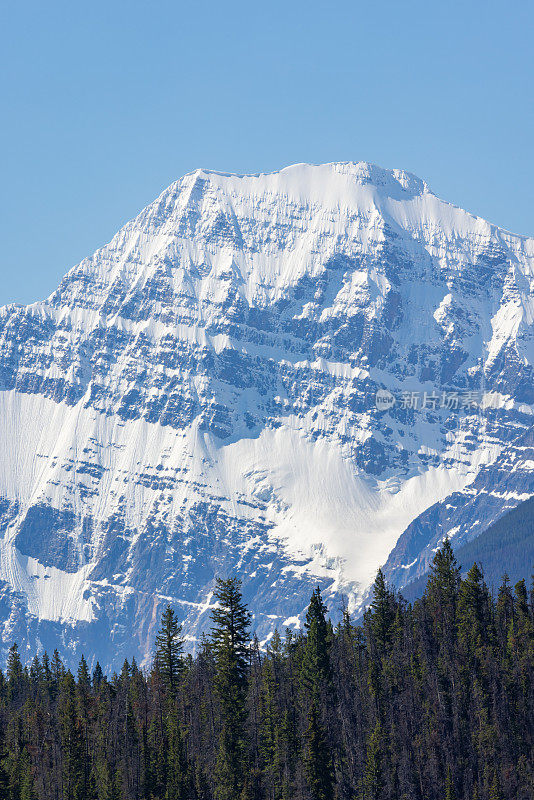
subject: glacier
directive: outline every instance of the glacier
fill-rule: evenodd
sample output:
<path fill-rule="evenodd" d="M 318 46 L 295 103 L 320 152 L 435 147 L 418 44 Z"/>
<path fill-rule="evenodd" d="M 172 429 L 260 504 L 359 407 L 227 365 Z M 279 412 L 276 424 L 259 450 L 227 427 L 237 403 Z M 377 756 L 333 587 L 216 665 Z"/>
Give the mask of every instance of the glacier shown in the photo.
<path fill-rule="evenodd" d="M 236 175 L 200 169 L 176 181 L 101 249 L 72 269 L 49 299 L 27 306 L 9 305 L 0 309 L 0 627 L 3 658 L 13 639 L 29 654 L 60 646 L 74 661 L 89 650 L 109 670 L 134 654 L 141 664 L 148 662 L 160 613 L 168 602 L 177 609 L 192 649 L 208 623 L 215 577 L 239 574 L 260 641 L 267 641 L 276 627 L 299 627 L 312 588 L 319 583 L 335 616 L 345 603 L 355 615 L 361 612 L 379 564 L 398 588 L 422 574 L 445 534 L 465 542 L 534 491 L 533 387 L 534 331 L 534 239 L 513 234 L 436 197 L 424 182 L 404 171 L 351 162 L 319 165 L 298 164 L 270 174 Z M 411 408 L 398 401 L 385 411 L 376 407 L 377 390 L 401 393 L 478 392 L 481 402 L 461 408 Z"/>

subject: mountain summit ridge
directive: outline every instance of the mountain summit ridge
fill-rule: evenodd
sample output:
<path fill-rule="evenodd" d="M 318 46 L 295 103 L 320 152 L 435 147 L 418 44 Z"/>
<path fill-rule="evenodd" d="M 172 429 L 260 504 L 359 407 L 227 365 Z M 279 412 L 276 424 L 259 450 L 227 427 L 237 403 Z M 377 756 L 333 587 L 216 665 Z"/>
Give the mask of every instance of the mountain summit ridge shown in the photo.
<path fill-rule="evenodd" d="M 132 630 L 139 660 L 147 659 L 159 610 L 170 600 L 179 611 L 193 642 L 205 623 L 216 575 L 241 574 L 259 636 L 266 640 L 276 626 L 298 625 L 312 587 L 319 581 L 334 607 L 345 594 L 356 613 L 380 563 L 399 587 L 423 572 L 440 536 L 449 534 L 464 542 L 534 490 L 530 436 L 534 406 L 532 363 L 534 356 L 534 240 L 509 233 L 434 196 L 423 181 L 402 170 L 385 170 L 365 162 L 335 162 L 325 165 L 295 165 L 274 173 L 244 176 L 197 170 L 174 182 L 91 257 L 72 268 L 46 301 L 0 309 L 0 439 L 6 457 L 0 467 L 0 618 L 5 648 L 15 638 L 32 648 L 67 644 L 76 656 L 88 643 L 104 665 L 115 666 L 132 647 Z M 478 393 L 480 402 L 457 408 L 408 408 L 402 394 Z M 384 411 L 374 402 L 378 389 L 390 393 L 396 402 Z"/>

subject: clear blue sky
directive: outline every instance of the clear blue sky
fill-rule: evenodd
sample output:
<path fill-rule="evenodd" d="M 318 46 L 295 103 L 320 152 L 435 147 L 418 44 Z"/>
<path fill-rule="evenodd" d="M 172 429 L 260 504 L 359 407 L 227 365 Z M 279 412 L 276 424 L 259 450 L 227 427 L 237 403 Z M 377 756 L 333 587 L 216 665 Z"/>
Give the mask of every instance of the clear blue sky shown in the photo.
<path fill-rule="evenodd" d="M 263 3 L 95 0 L 88 2 L 6 2 L 0 10 L 0 85 L 1 89 L 0 302 L 30 302 L 50 294 L 67 269 L 110 239 L 117 229 L 177 177 L 199 166 L 234 172 L 270 171 L 298 161 L 368 160 L 386 167 L 403 167 L 426 179 L 435 193 L 516 232 L 533 235 L 534 139 L 534 10 L 532 2 L 421 2 L 372 0 L 328 3 L 272 0 Z"/>

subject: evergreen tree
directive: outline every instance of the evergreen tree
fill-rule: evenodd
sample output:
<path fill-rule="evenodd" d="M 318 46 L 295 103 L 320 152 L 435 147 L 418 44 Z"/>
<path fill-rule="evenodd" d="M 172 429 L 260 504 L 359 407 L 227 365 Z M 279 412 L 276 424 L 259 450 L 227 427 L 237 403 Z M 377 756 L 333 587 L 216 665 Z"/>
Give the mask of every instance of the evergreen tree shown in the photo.
<path fill-rule="evenodd" d="M 367 749 L 364 777 L 364 800 L 382 800 L 384 785 L 383 762 L 383 734 L 381 722 L 377 722 L 370 737 Z"/>
<path fill-rule="evenodd" d="M 78 683 L 78 687 L 85 692 L 89 692 L 91 688 L 91 681 L 88 666 L 85 658 L 82 653 L 81 659 L 79 663 L 77 677 Z"/>
<path fill-rule="evenodd" d="M 312 800 L 333 800 L 334 795 L 331 757 L 323 726 L 321 722 L 316 698 L 312 697 L 307 717 L 307 726 L 304 737 L 305 744 L 304 751 L 304 767 L 307 784 Z"/>
<path fill-rule="evenodd" d="M 319 587 L 317 587 L 312 594 L 306 616 L 305 627 L 307 635 L 305 642 L 302 669 L 302 681 L 304 689 L 318 702 L 322 694 L 324 699 L 325 690 L 330 687 L 332 678 L 329 650 L 328 631 L 326 617 L 327 609 L 322 599 Z"/>
<path fill-rule="evenodd" d="M 64 800 L 85 800 L 83 773 L 83 743 L 78 724 L 76 693 L 76 686 L 71 671 L 66 671 L 61 680 L 58 704 L 58 712 L 62 749 L 63 783 L 63 794 Z"/>
<path fill-rule="evenodd" d="M 288 751 L 291 746 L 289 740 L 291 733 L 287 725 L 287 716 L 282 713 L 279 696 L 282 667 L 282 644 L 279 634 L 276 629 L 269 645 L 267 655 L 261 665 L 260 716 L 260 753 L 267 784 L 269 788 L 272 800 L 279 800 L 282 795 L 284 779 L 284 762 L 291 762 L 286 764 L 287 780 L 291 779 L 289 773 L 293 773 L 293 760 L 288 758 Z"/>
<path fill-rule="evenodd" d="M 395 599 L 393 593 L 387 586 L 382 569 L 379 569 L 373 587 L 373 599 L 371 603 L 369 611 L 366 615 L 366 619 L 370 628 L 374 642 L 379 654 L 384 654 L 390 646 L 391 642 L 396 611 Z"/>
<path fill-rule="evenodd" d="M 487 593 L 487 588 L 484 583 L 482 573 L 475 562 L 460 587 L 458 606 L 458 634 L 465 653 L 469 656 L 474 655 L 483 638 L 485 618 L 485 601 Z"/>
<path fill-rule="evenodd" d="M 161 671 L 142 672 L 133 660 L 125 660 L 120 674 L 106 678 L 98 666 L 90 681 L 86 658 L 80 659 L 76 681 L 55 652 L 54 659 L 31 657 L 25 667 L 16 647 L 10 649 L 6 675 L 0 669 L 0 800 L 251 800 L 451 800 L 455 797 L 467 800 L 531 800 L 534 796 L 534 625 L 532 608 L 522 581 L 512 590 L 505 579 L 495 601 L 488 593 L 479 568 L 472 568 L 454 596 L 457 568 L 444 545 L 445 556 L 438 557 L 423 599 L 408 606 L 379 579 L 363 626 L 352 625 L 348 613 L 334 630 L 318 590 L 314 590 L 302 632 L 288 634 L 283 643 L 276 632 L 266 650 L 248 644 L 249 617 L 237 581 L 220 582 L 211 639 L 203 639 L 197 656 L 187 656 L 186 667 L 172 693 L 164 688 Z"/>
<path fill-rule="evenodd" d="M 51 693 L 54 698 L 56 697 L 59 691 L 60 684 L 65 671 L 64 666 L 56 648 L 53 653 L 51 664 L 52 681 L 51 684 Z"/>
<path fill-rule="evenodd" d="M 174 706 L 168 715 L 167 720 L 167 770 L 166 768 L 167 782 L 165 800 L 189 800 L 188 792 L 187 765 L 185 754 L 183 738 L 179 721 L 176 707 Z"/>
<path fill-rule="evenodd" d="M 92 680 L 93 691 L 97 691 L 102 683 L 103 679 L 103 672 L 101 667 L 98 660 L 93 671 Z"/>
<path fill-rule="evenodd" d="M 332 797 L 332 761 L 327 724 L 327 718 L 332 714 L 332 672 L 330 658 L 330 641 L 329 630 L 326 618 L 327 609 L 322 599 L 319 586 L 312 593 L 307 611 L 305 624 L 306 636 L 304 643 L 301 673 L 304 706 L 307 710 L 307 725 L 305 733 L 303 754 L 307 784 L 313 800 L 322 800 Z"/>
<path fill-rule="evenodd" d="M 8 695 L 12 701 L 20 700 L 22 691 L 24 679 L 24 672 L 20 658 L 17 644 L 15 642 L 9 650 L 8 654 L 6 675 L 7 679 Z"/>
<path fill-rule="evenodd" d="M 242 583 L 234 577 L 226 580 L 218 579 L 215 594 L 217 605 L 211 613 L 212 623 L 211 643 L 215 659 L 215 686 L 221 707 L 221 727 L 216 772 L 216 795 L 218 800 L 236 800 L 243 789 L 246 762 L 245 731 L 245 708 L 248 662 L 248 630 L 250 622 L 250 615 L 243 601 L 240 589 Z"/>
<path fill-rule="evenodd" d="M 496 610 L 497 614 L 497 618 L 502 630 L 506 632 L 514 614 L 514 608 L 513 599 L 510 587 L 509 577 L 506 573 L 502 579 L 501 585 L 498 591 L 498 596 Z"/>
<path fill-rule="evenodd" d="M 43 680 L 44 674 L 42 665 L 40 659 L 36 655 L 31 663 L 30 668 L 29 674 L 30 680 L 35 684 L 40 684 Z"/>
<path fill-rule="evenodd" d="M 178 622 L 176 615 L 172 608 L 168 605 L 162 615 L 160 629 L 156 637 L 156 645 L 155 664 L 161 678 L 164 687 L 170 695 L 174 695 L 178 687 L 184 668 L 183 655 L 184 641 L 181 635 L 182 627 Z"/>
<path fill-rule="evenodd" d="M 449 633 L 453 633 L 454 629 L 453 625 L 456 613 L 460 580 L 460 569 L 458 565 L 449 539 L 447 537 L 435 554 L 430 569 L 430 576 L 427 583 L 424 597 L 430 608 L 438 628 L 438 636 L 442 635 L 445 630 Z"/>
<path fill-rule="evenodd" d="M 528 619 L 529 615 L 527 590 L 524 578 L 515 584 L 514 591 L 514 602 L 516 613 L 521 620 Z"/>

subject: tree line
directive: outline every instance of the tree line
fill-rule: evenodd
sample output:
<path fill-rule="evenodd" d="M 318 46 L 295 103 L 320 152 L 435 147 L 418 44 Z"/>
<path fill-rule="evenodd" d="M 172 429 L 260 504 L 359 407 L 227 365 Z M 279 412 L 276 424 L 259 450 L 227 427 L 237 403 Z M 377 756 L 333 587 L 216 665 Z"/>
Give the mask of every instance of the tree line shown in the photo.
<path fill-rule="evenodd" d="M 302 632 L 275 633 L 263 649 L 250 633 L 251 619 L 236 579 L 218 580 L 211 632 L 200 641 L 197 656 L 185 655 L 181 627 L 171 606 L 163 613 L 151 670 L 141 671 L 134 661 L 125 661 L 120 673 L 106 677 L 97 663 L 92 675 L 83 656 L 75 675 L 65 668 L 57 651 L 23 666 L 16 644 L 10 648 L 6 673 L 0 672 L 0 797 L 9 800 L 531 800 L 534 796 L 534 693 L 534 586 L 529 593 L 524 580 L 511 587 L 505 575 L 496 597 L 492 596 L 476 563 L 463 580 L 451 546 L 447 540 L 436 553 L 423 597 L 410 605 L 388 586 L 379 570 L 371 604 L 359 625 L 354 625 L 345 609 L 340 624 L 332 625 L 319 589 L 313 591 Z"/>

